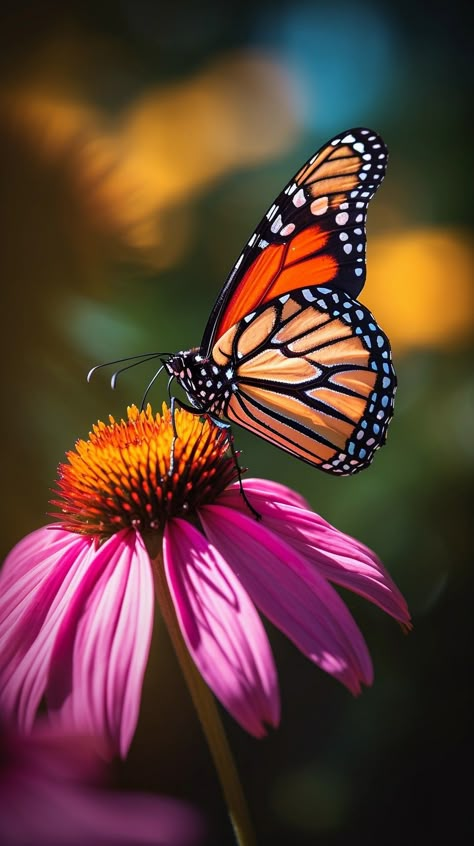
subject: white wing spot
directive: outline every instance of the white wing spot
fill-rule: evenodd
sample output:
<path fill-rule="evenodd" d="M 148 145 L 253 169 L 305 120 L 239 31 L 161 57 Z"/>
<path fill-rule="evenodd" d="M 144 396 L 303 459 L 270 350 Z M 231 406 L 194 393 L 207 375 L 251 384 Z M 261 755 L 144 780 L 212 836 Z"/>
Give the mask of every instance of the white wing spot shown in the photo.
<path fill-rule="evenodd" d="M 347 212 L 341 212 L 343 213 L 338 213 L 335 218 L 336 223 L 341 226 L 346 224 L 349 218 L 349 216 Z"/>
<path fill-rule="evenodd" d="M 287 236 L 291 234 L 295 229 L 296 228 L 294 223 L 289 223 L 281 230 L 280 235 L 283 236 Z"/>
<path fill-rule="evenodd" d="M 304 205 L 306 202 L 306 198 L 303 189 L 300 189 L 295 195 L 293 198 L 293 203 L 296 207 L 300 207 Z"/>
<path fill-rule="evenodd" d="M 328 208 L 329 202 L 329 198 L 326 196 L 315 199 L 311 204 L 310 208 L 312 215 L 320 215 L 325 214 Z"/>
<path fill-rule="evenodd" d="M 266 216 L 269 221 L 271 221 L 275 214 L 278 209 L 278 205 L 273 204 L 267 213 Z"/>
<path fill-rule="evenodd" d="M 283 221 L 281 215 L 277 215 L 279 216 L 272 222 L 271 229 L 272 233 L 277 234 L 281 228 L 283 224 Z"/>

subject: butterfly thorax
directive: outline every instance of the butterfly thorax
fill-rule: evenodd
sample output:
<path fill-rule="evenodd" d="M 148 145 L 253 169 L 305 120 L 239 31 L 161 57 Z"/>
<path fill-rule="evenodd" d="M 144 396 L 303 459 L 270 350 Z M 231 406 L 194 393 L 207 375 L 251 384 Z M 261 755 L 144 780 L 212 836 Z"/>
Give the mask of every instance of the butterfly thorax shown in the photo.
<path fill-rule="evenodd" d="M 235 378 L 235 372 L 231 364 L 224 366 L 219 366 L 211 359 L 204 357 L 198 347 L 190 350 L 177 353 L 166 362 L 166 368 L 170 375 L 175 378 L 186 393 L 191 405 L 197 410 L 219 416 L 223 415 L 230 397 L 236 389 Z"/>

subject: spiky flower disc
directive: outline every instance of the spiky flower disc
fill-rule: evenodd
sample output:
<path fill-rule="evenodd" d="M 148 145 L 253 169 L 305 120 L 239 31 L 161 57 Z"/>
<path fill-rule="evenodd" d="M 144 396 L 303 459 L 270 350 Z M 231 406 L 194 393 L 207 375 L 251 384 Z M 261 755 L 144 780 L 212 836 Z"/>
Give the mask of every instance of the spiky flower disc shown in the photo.
<path fill-rule="evenodd" d="M 175 425 L 177 436 L 175 440 L 170 410 L 163 403 L 162 414 L 153 414 L 149 404 L 143 412 L 133 405 L 127 409 L 127 420 L 117 421 L 110 415 L 108 425 L 100 421 L 94 425 L 88 440 L 78 440 L 74 450 L 67 453 L 67 461 L 59 465 L 56 497 L 51 504 L 60 510 L 53 515 L 66 530 L 103 539 L 123 528 L 133 528 L 143 533 L 163 531 L 169 517 L 179 516 L 194 520 L 198 506 L 212 502 L 237 476 L 234 460 L 226 454 L 229 445 L 227 434 L 208 420 L 182 410 L 175 411 Z"/>

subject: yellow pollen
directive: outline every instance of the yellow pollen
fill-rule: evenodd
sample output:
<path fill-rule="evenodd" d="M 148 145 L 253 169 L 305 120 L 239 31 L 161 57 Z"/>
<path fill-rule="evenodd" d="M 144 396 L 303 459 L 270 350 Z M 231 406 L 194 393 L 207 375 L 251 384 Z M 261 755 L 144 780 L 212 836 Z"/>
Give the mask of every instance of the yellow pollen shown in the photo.
<path fill-rule="evenodd" d="M 54 515 L 66 530 L 91 535 L 103 539 L 124 528 L 132 528 L 144 532 L 162 532 L 167 519 L 177 515 L 195 521 L 198 506 L 214 501 L 221 491 L 238 476 L 233 458 L 226 454 L 229 446 L 227 434 L 210 421 L 183 410 L 175 410 L 175 439 L 171 411 L 163 403 L 162 414 L 153 414 L 149 404 L 143 412 L 133 405 L 127 408 L 127 420 L 117 421 L 110 415 L 108 425 L 100 421 L 94 425 L 88 440 L 78 440 L 74 450 L 67 453 L 65 462 L 59 466 L 56 488 L 57 498 L 51 502 L 58 510 Z"/>

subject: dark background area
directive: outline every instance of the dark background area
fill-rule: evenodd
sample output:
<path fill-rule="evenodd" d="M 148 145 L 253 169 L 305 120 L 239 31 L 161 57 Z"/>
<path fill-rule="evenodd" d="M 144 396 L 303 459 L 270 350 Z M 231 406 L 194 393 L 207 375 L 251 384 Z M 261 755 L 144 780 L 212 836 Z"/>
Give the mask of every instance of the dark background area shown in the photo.
<path fill-rule="evenodd" d="M 198 344 L 212 303 L 243 244 L 290 175 L 332 134 L 355 125 L 370 125 L 384 136 L 391 154 L 386 182 L 370 207 L 368 226 L 368 281 L 361 297 L 392 340 L 400 387 L 388 441 L 369 470 L 351 479 L 332 479 L 242 431 L 234 432 L 250 475 L 272 478 L 302 492 L 321 515 L 376 550 L 408 599 L 415 627 L 407 637 L 379 611 L 353 596 L 344 596 L 366 636 L 375 664 L 375 684 L 357 700 L 308 662 L 272 626 L 267 626 L 279 671 L 283 708 L 282 727 L 261 742 L 250 738 L 223 714 L 262 845 L 325 846 L 464 842 L 473 831 L 469 777 L 472 710 L 472 513 L 469 508 L 473 462 L 472 297 L 472 164 L 470 26 L 461 4 L 280 2 L 160 2 L 123 0 L 115 3 L 8 3 L 2 16 L 0 110 L 2 305 L 2 553 L 44 521 L 57 465 L 77 437 L 85 437 L 95 419 L 123 415 L 127 404 L 139 401 L 152 370 L 132 370 L 111 394 L 105 372 L 88 386 L 84 376 L 94 363 L 149 350 L 178 350 Z M 116 786 L 165 792 L 186 798 L 204 808 L 217 846 L 233 843 L 225 809 L 205 744 L 163 627 L 158 622 L 137 734 L 128 760 L 114 769 Z M 157 410 L 166 395 L 164 381 L 154 388 L 150 401 Z"/>

